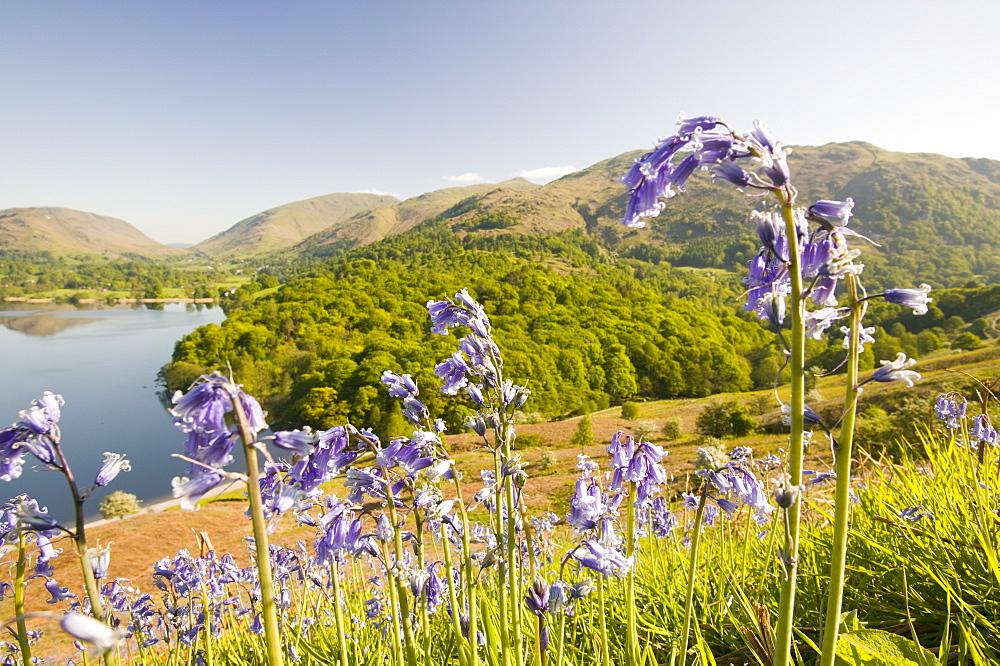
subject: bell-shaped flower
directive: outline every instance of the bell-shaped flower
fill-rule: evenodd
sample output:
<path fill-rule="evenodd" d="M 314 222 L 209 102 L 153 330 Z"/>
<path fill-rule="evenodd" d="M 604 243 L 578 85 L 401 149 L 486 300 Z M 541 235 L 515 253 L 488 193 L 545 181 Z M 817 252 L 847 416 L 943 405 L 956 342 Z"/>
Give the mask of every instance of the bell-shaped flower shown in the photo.
<path fill-rule="evenodd" d="M 75 612 L 69 612 L 62 616 L 60 623 L 62 630 L 74 638 L 92 645 L 98 654 L 103 654 L 114 648 L 123 637 L 117 630 L 90 616 Z"/>
<path fill-rule="evenodd" d="M 884 382 L 901 381 L 905 381 L 908 387 L 912 387 L 915 381 L 921 379 L 921 375 L 915 371 L 909 370 L 909 368 L 916 364 L 916 360 L 911 358 L 907 358 L 903 352 L 898 352 L 896 358 L 891 361 L 884 360 L 880 361 L 883 365 L 872 374 L 868 381 Z"/>
<path fill-rule="evenodd" d="M 121 472 L 126 472 L 131 470 L 130 461 L 126 459 L 123 454 L 108 452 L 104 452 L 105 458 L 101 468 L 95 478 L 95 485 L 102 487 L 106 486 Z"/>
<path fill-rule="evenodd" d="M 892 303 L 906 307 L 912 308 L 914 315 L 922 315 L 927 313 L 928 309 L 927 304 L 934 300 L 927 296 L 931 290 L 931 286 L 923 282 L 917 289 L 888 289 L 882 295 L 885 300 Z"/>

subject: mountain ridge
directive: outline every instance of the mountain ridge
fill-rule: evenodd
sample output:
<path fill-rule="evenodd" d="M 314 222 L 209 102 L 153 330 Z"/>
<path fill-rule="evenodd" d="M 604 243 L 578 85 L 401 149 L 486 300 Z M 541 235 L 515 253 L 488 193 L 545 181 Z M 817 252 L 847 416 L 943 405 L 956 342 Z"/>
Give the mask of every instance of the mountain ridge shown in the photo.
<path fill-rule="evenodd" d="M 117 258 L 130 254 L 135 254 L 147 257 L 166 257 L 182 255 L 185 251 L 159 243 L 128 223 L 117 218 L 61 207 L 48 206 L 11 208 L 0 210 L 0 250 L 19 250 L 33 252 L 44 251 L 58 253 L 85 253 Z"/>

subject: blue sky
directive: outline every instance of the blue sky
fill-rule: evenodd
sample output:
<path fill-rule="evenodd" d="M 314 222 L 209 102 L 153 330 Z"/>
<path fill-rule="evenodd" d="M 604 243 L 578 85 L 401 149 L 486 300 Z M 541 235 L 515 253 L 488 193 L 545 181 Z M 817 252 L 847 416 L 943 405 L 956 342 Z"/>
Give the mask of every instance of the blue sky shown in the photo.
<path fill-rule="evenodd" d="M 373 190 L 407 197 L 443 187 L 527 175 L 538 181 L 641 147 L 672 131 L 678 112 L 719 115 L 743 129 L 758 117 L 789 144 L 814 144 L 861 139 L 891 150 L 1000 159 L 1000 133 L 997 129 L 1000 6 L 993 2 L 876 0 L 831 2 L 601 2 L 596 0 L 297 2 L 134 0 L 117 2 L 49 0 L 0 4 L 0 207 L 58 205 L 122 218 L 161 242 L 198 242 L 259 211 L 288 202 L 335 192 Z"/>

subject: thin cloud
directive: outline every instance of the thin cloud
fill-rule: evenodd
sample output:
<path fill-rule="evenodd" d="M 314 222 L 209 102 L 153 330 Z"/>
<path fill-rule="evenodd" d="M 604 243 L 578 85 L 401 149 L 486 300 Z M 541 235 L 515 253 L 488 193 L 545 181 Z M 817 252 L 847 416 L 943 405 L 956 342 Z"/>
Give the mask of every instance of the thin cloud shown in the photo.
<path fill-rule="evenodd" d="M 391 196 L 397 199 L 402 198 L 397 194 L 383 191 L 373 188 L 357 190 L 351 192 L 351 193 L 366 194 L 378 195 L 385 196 Z"/>
<path fill-rule="evenodd" d="M 480 174 L 473 172 L 468 172 L 460 175 L 453 175 L 443 176 L 443 179 L 449 182 L 466 184 L 486 181 Z"/>
<path fill-rule="evenodd" d="M 555 166 L 526 170 L 515 171 L 514 176 L 524 178 L 531 181 L 541 181 L 545 182 L 550 181 L 576 171 L 578 167 L 566 165 L 568 166 Z"/>

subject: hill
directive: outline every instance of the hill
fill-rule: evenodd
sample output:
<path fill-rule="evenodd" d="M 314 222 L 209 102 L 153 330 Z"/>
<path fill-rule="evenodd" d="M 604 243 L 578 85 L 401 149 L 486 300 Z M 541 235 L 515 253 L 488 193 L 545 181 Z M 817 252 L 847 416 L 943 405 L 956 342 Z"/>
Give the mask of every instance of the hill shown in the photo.
<path fill-rule="evenodd" d="M 158 243 L 127 223 L 119 219 L 71 209 L 54 207 L 31 207 L 0 210 L 0 250 L 18 250 L 32 252 L 46 251 L 57 254 L 70 253 L 96 254 L 114 258 L 126 255 L 139 255 L 145 257 L 166 257 L 182 255 L 185 251 Z"/>
<path fill-rule="evenodd" d="M 393 204 L 360 213 L 341 223 L 330 227 L 311 236 L 295 247 L 295 251 L 311 250 L 316 254 L 329 254 L 368 244 L 411 229 L 420 223 L 447 213 L 466 202 L 478 201 L 485 197 L 494 197 L 502 199 L 517 197 L 520 193 L 533 191 L 540 187 L 522 178 L 516 178 L 496 184 L 481 184 L 437 190 Z"/>
<path fill-rule="evenodd" d="M 336 193 L 282 205 L 242 220 L 225 231 L 197 244 L 195 248 L 209 255 L 248 256 L 277 251 L 293 246 L 312 234 L 345 221 L 359 213 L 398 202 L 394 196 L 362 193 Z"/>
<path fill-rule="evenodd" d="M 677 197 L 645 230 L 632 230 L 619 226 L 628 195 L 618 179 L 642 152 L 634 151 L 611 158 L 542 186 L 513 188 L 510 183 L 439 191 L 446 194 L 466 190 L 469 194 L 449 208 L 407 205 L 440 193 L 430 193 L 388 209 L 368 212 L 335 229 L 314 236 L 295 247 L 296 251 L 327 256 L 412 229 L 421 221 L 437 217 L 445 220 L 458 235 L 554 234 L 578 228 L 615 252 L 628 255 L 638 252 L 645 257 L 690 267 L 741 269 L 758 247 L 748 215 L 754 203 L 731 186 L 707 184 L 708 173 L 695 173 L 688 191 Z M 1000 282 L 1000 266 L 995 249 L 1000 243 L 1000 162 L 980 159 L 954 159 L 939 155 L 890 152 L 862 142 L 794 148 L 789 161 L 802 205 L 821 199 L 855 199 L 856 205 L 851 226 L 883 247 L 866 252 L 872 288 L 903 284 L 922 274 L 936 287 L 959 286 L 971 280 L 989 283 Z"/>

